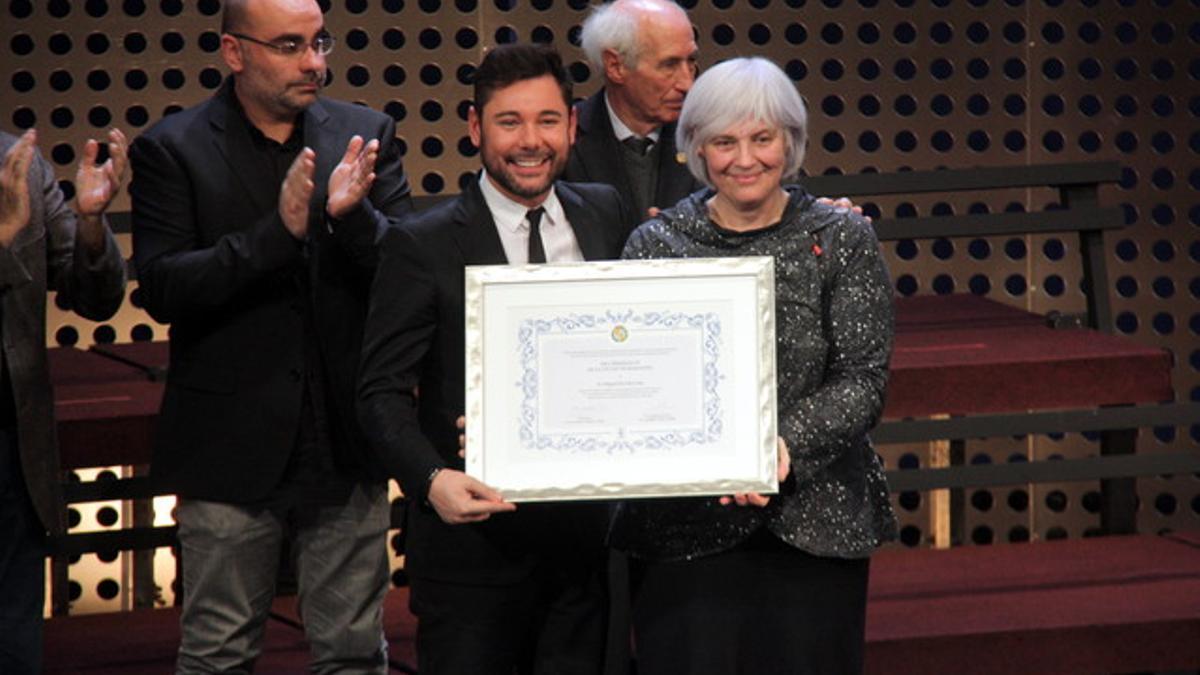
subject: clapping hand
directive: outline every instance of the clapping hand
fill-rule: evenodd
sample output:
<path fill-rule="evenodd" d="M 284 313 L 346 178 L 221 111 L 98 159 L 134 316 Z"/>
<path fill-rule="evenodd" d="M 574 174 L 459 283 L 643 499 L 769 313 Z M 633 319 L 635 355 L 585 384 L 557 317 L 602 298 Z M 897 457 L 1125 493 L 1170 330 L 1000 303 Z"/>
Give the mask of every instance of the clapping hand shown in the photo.
<path fill-rule="evenodd" d="M 310 148 L 305 147 L 297 156 L 290 167 L 280 189 L 279 204 L 279 213 L 284 225 L 291 235 L 299 240 L 303 240 L 307 234 L 309 207 L 314 188 L 313 177 L 315 169 L 315 152 Z"/>
<path fill-rule="evenodd" d="M 0 247 L 8 247 L 17 235 L 28 223 L 30 216 L 30 199 L 28 185 L 28 175 L 36 141 L 36 131 L 30 129 L 25 132 L 6 154 L 0 167 Z"/>
<path fill-rule="evenodd" d="M 104 249 L 104 226 L 101 217 L 121 188 L 127 165 L 127 139 L 119 129 L 114 128 L 108 131 L 108 160 L 98 165 L 96 160 L 99 155 L 100 143 L 94 139 L 88 139 L 76 173 L 76 211 L 79 217 L 78 235 L 86 249 L 97 254 Z"/>
<path fill-rule="evenodd" d="M 76 210 L 79 216 L 86 220 L 98 220 L 111 203 L 119 191 L 123 181 L 127 165 L 127 139 L 119 129 L 113 128 L 108 131 L 107 140 L 109 157 L 103 164 L 96 163 L 99 152 L 99 142 L 90 138 L 85 145 L 83 156 L 76 171 L 75 183 L 77 192 L 76 203 Z"/>
<path fill-rule="evenodd" d="M 379 141 L 375 139 L 365 143 L 362 137 L 355 135 L 350 141 L 341 161 L 330 175 L 328 190 L 327 212 L 334 218 L 341 218 L 368 195 L 376 177 L 374 170 L 379 148 Z"/>

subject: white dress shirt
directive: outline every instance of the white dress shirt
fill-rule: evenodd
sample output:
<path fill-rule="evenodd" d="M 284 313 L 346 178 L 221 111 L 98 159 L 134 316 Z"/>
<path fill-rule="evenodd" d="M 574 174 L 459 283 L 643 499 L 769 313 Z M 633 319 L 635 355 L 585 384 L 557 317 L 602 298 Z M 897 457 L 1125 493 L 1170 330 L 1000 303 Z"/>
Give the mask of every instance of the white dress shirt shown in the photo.
<path fill-rule="evenodd" d="M 617 140 L 622 142 L 626 139 L 637 135 L 620 119 L 612 107 L 608 99 L 607 91 L 606 90 L 604 98 L 606 108 L 614 134 Z M 651 139 L 654 143 L 658 142 L 661 131 L 661 127 L 657 127 L 644 137 Z"/>
<path fill-rule="evenodd" d="M 486 171 L 480 171 L 480 188 L 496 226 L 507 260 L 509 264 L 528 264 L 528 246 L 530 229 L 526 214 L 531 208 L 513 200 L 499 191 L 487 176 Z M 581 249 L 553 188 L 540 206 L 545 210 L 539 226 L 547 263 L 584 261 Z"/>

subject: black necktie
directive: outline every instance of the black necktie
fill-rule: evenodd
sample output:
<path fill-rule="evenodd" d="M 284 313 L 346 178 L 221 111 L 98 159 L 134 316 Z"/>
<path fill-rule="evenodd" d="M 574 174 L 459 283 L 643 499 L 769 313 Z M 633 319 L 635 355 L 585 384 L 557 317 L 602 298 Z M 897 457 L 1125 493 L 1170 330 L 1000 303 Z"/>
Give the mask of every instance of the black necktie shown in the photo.
<path fill-rule="evenodd" d="M 648 137 L 639 137 L 634 135 L 628 137 L 621 141 L 624 145 L 635 153 L 640 156 L 645 156 L 650 148 L 653 144 L 654 140 Z"/>
<path fill-rule="evenodd" d="M 541 237 L 539 226 L 544 210 L 541 206 L 527 212 L 526 217 L 529 223 L 528 258 L 528 263 L 533 264 L 545 263 L 547 261 Z"/>

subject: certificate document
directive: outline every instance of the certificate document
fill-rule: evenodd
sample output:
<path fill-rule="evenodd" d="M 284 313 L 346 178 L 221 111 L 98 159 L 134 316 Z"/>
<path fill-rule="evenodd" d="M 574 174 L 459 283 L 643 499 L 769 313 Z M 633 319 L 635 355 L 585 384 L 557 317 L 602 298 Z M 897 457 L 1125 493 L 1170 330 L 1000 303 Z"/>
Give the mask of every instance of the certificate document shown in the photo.
<path fill-rule="evenodd" d="M 467 473 L 500 490 L 509 501 L 621 498 L 776 491 L 776 441 L 773 260 L 769 258 L 729 258 L 577 263 L 556 265 L 468 267 L 466 274 Z"/>

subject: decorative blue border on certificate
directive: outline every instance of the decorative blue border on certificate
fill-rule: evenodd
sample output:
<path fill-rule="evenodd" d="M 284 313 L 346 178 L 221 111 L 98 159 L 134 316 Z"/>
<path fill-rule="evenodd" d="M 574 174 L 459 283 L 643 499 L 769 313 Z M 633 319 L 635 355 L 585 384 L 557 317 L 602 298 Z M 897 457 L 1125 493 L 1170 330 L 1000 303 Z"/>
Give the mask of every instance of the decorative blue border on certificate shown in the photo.
<path fill-rule="evenodd" d="M 724 376 L 719 369 L 721 322 L 716 313 L 687 313 L 658 311 L 636 312 L 631 309 L 622 312 L 608 311 L 602 314 L 573 314 L 546 319 L 525 319 L 518 326 L 517 349 L 521 378 L 515 385 L 523 393 L 520 408 L 519 440 L 524 449 L 582 452 L 608 452 L 662 449 L 709 443 L 720 439 L 723 429 L 721 400 L 717 388 Z M 693 431 L 671 431 L 631 434 L 623 430 L 602 434 L 574 434 L 546 435 L 537 433 L 538 374 L 535 344 L 540 336 L 585 331 L 591 332 L 608 331 L 614 340 L 624 341 L 624 325 L 666 329 L 682 326 L 701 329 L 704 366 L 702 391 L 703 421 L 701 428 Z"/>

